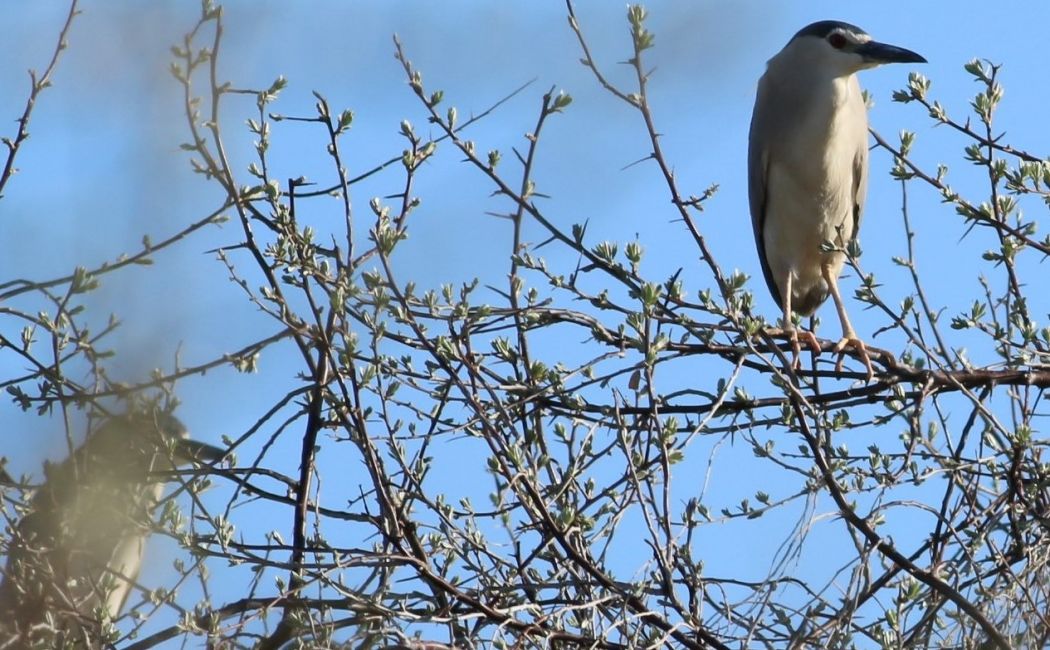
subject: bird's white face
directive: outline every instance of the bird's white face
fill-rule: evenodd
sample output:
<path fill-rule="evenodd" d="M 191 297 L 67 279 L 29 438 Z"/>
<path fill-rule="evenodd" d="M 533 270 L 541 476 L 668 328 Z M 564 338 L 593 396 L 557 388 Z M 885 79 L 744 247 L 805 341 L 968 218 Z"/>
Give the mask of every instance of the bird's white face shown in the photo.
<path fill-rule="evenodd" d="M 829 50 L 831 59 L 846 67 L 852 72 L 875 67 L 882 62 L 868 59 L 861 52 L 863 46 L 871 42 L 873 37 L 864 32 L 859 32 L 844 28 L 837 28 L 832 31 L 823 39 L 824 43 Z"/>
<path fill-rule="evenodd" d="M 862 70 L 880 65 L 878 61 L 869 61 L 859 51 L 872 40 L 870 35 L 845 28 L 836 28 L 824 36 L 809 35 L 797 38 L 784 48 L 778 57 L 787 56 L 793 67 L 800 66 L 820 77 L 838 77 L 847 76 Z"/>

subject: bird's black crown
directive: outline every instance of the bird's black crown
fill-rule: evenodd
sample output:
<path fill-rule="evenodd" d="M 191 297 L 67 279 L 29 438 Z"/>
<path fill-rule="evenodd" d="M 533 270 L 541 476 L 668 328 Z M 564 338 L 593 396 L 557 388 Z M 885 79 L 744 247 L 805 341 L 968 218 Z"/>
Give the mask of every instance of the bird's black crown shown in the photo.
<path fill-rule="evenodd" d="M 792 40 L 807 36 L 813 36 L 821 39 L 825 38 L 834 31 L 839 29 L 849 31 L 855 34 L 866 34 L 864 30 L 852 24 L 841 21 L 831 20 L 825 20 L 813 23 L 803 28 L 795 34 Z"/>

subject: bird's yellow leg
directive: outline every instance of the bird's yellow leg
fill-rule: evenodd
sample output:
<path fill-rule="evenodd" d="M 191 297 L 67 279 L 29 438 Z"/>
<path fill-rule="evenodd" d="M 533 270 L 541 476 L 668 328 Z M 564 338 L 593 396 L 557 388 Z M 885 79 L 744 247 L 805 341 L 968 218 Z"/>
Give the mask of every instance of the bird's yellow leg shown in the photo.
<path fill-rule="evenodd" d="M 792 367 L 796 369 L 800 368 L 800 360 L 801 350 L 799 338 L 805 338 L 810 348 L 816 353 L 820 353 L 820 345 L 812 331 L 808 330 L 799 331 L 795 326 L 792 317 L 792 281 L 793 273 L 789 273 L 787 277 L 785 296 L 783 302 L 784 311 L 783 316 L 784 327 L 787 333 L 792 350 Z"/>
<path fill-rule="evenodd" d="M 833 349 L 839 356 L 836 366 L 836 372 L 841 372 L 846 348 L 851 348 L 855 351 L 858 358 L 865 364 L 867 372 L 867 380 L 871 381 L 874 376 L 874 372 L 870 357 L 865 344 L 856 334 L 850 322 L 837 286 L 837 279 L 831 270 L 829 263 L 823 263 L 822 268 L 822 274 L 832 296 L 842 327 L 842 338 L 836 344 Z"/>

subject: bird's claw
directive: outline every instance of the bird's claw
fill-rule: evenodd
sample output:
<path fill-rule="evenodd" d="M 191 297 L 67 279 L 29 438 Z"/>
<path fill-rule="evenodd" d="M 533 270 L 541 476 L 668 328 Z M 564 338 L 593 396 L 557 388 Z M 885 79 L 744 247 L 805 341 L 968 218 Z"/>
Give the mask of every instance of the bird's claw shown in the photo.
<path fill-rule="evenodd" d="M 845 336 L 833 346 L 833 352 L 839 355 L 835 368 L 836 372 L 841 372 L 843 368 L 843 364 L 847 348 L 852 348 L 856 357 L 864 363 L 867 373 L 866 380 L 871 381 L 874 377 L 874 371 L 870 356 L 865 344 L 862 340 L 854 336 Z"/>
<path fill-rule="evenodd" d="M 800 362 L 801 350 L 800 339 L 806 339 L 807 345 L 814 353 L 819 354 L 821 350 L 820 344 L 813 332 L 808 330 L 800 330 L 793 328 L 788 330 L 788 336 L 792 351 L 792 368 L 796 369 L 800 369 Z"/>

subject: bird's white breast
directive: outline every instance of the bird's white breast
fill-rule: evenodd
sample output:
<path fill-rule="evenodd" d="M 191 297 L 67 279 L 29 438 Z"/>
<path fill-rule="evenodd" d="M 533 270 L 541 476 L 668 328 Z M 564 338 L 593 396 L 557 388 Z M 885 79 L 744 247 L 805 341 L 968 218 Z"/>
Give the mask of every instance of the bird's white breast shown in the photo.
<path fill-rule="evenodd" d="M 827 241 L 844 248 L 854 231 L 855 169 L 857 153 L 867 148 L 867 120 L 865 107 L 856 78 L 851 75 L 822 85 L 820 93 L 810 97 L 801 111 L 802 119 L 793 124 L 783 120 L 771 139 L 767 168 L 767 202 L 763 236 L 767 260 L 781 295 L 785 294 L 788 273 L 793 277 L 792 293 L 796 308 L 804 307 L 797 300 L 815 290 L 826 295 L 820 264 L 827 261 L 836 276 L 845 262 L 842 253 L 822 253 L 822 244 Z"/>

